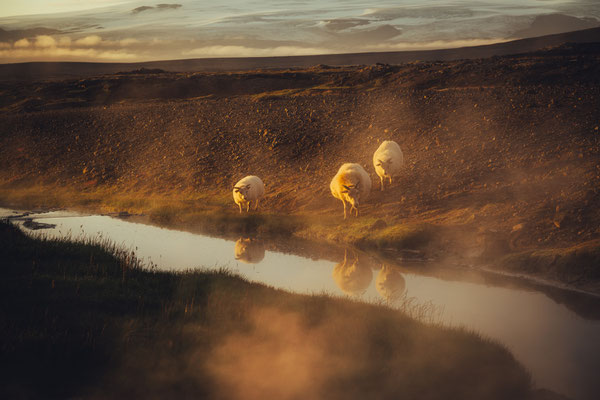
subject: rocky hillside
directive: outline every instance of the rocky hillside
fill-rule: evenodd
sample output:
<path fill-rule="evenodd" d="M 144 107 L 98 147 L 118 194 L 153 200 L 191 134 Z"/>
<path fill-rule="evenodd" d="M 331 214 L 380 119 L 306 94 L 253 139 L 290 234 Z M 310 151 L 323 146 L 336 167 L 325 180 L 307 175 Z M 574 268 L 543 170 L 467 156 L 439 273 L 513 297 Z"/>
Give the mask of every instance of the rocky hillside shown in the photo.
<path fill-rule="evenodd" d="M 328 184 L 342 162 L 358 162 L 364 165 L 378 184 L 370 159 L 380 140 L 395 139 L 405 152 L 406 168 L 393 187 L 384 193 L 375 190 L 363 210 L 365 221 L 384 219 L 364 235 L 383 233 L 397 225 L 416 224 L 447 228 L 446 248 L 465 255 L 471 251 L 470 240 L 480 243 L 477 256 L 527 255 L 510 261 L 508 268 L 530 268 L 534 274 L 561 258 L 585 267 L 575 275 L 555 270 L 550 277 L 570 283 L 600 277 L 597 267 L 600 232 L 600 44 L 566 45 L 529 54 L 470 60 L 347 67 L 317 66 L 309 69 L 234 73 L 173 73 L 156 70 L 141 70 L 78 80 L 0 83 L 0 201 L 13 204 L 23 189 L 47 191 L 67 187 L 86 193 L 118 193 L 167 197 L 199 195 L 217 199 L 218 208 L 236 210 L 229 198 L 232 185 L 247 173 L 263 176 L 268 192 L 264 210 L 280 215 L 342 215 L 341 204 L 330 196 Z M 206 204 L 198 200 L 193 206 L 201 210 Z"/>

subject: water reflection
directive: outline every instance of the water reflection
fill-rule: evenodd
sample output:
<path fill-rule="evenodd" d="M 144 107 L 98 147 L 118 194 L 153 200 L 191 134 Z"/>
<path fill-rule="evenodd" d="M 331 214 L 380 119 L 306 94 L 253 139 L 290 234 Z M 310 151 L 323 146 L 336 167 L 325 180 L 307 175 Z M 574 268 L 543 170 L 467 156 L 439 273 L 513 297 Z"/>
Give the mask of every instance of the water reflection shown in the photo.
<path fill-rule="evenodd" d="M 599 298 L 557 289 L 525 285 L 520 281 L 482 274 L 474 270 L 456 269 L 447 264 L 421 263 L 399 265 L 387 258 L 385 264 L 361 252 L 339 249 L 330 246 L 311 248 L 304 243 L 292 242 L 255 242 L 258 250 L 249 249 L 254 245 L 251 238 L 245 251 L 231 252 L 237 242 L 135 223 L 105 216 L 87 216 L 58 212 L 27 216 L 0 209 L 0 216 L 6 215 L 22 226 L 25 218 L 57 226 L 35 232 L 24 228 L 31 235 L 45 234 L 49 237 L 68 237 L 107 238 L 120 246 L 137 250 L 136 254 L 146 262 L 152 262 L 161 270 L 185 270 L 196 267 L 217 268 L 225 267 L 253 281 L 299 293 L 320 293 L 360 295 L 360 300 L 375 301 L 383 296 L 389 299 L 392 307 L 401 306 L 405 295 L 417 305 L 430 304 L 443 309 L 439 323 L 452 326 L 461 326 L 503 343 L 531 373 L 537 386 L 548 388 L 577 400 L 598 398 L 600 383 L 597 377 L 600 366 L 600 302 Z M 246 265 L 249 260 L 258 264 Z M 264 256 L 260 246 L 265 246 Z M 393 303 L 396 296 L 402 297 Z"/>
<path fill-rule="evenodd" d="M 376 290 L 381 296 L 389 302 L 393 302 L 399 299 L 405 293 L 406 283 L 404 278 L 398 269 L 389 265 L 383 264 L 376 278 Z"/>
<path fill-rule="evenodd" d="M 260 262 L 264 259 L 265 255 L 265 247 L 263 242 L 259 240 L 252 238 L 239 238 L 236 242 L 234 251 L 236 260 L 249 264 L 255 264 Z"/>
<path fill-rule="evenodd" d="M 368 260 L 366 257 L 359 257 L 358 253 L 352 251 L 350 252 L 351 258 L 349 259 L 348 255 L 349 251 L 345 248 L 343 261 L 336 265 L 332 273 L 332 277 L 340 289 L 345 293 L 351 295 L 358 296 L 363 294 L 369 286 L 372 280 L 373 273 Z"/>

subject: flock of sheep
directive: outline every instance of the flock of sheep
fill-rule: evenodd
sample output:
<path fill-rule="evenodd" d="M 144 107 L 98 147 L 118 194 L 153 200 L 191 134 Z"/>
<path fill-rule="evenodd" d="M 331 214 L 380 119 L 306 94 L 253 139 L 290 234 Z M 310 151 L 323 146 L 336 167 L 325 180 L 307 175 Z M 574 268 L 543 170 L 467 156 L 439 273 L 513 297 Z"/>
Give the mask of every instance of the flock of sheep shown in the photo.
<path fill-rule="evenodd" d="M 344 163 L 340 168 L 330 183 L 330 189 L 333 196 L 342 201 L 344 210 L 344 219 L 347 218 L 347 209 L 350 204 L 350 214 L 354 209 L 356 217 L 360 214 L 358 208 L 361 201 L 370 193 L 372 184 L 370 176 L 360 164 L 354 163 Z M 391 186 L 393 176 L 399 173 L 404 163 L 404 157 L 399 145 L 393 141 L 383 141 L 372 157 L 375 170 L 381 181 L 381 190 L 384 190 L 386 179 Z M 236 183 L 233 189 L 233 198 L 241 213 L 244 207 L 249 211 L 253 202 L 254 210 L 258 209 L 259 202 L 265 193 L 264 184 L 259 177 L 252 175 L 245 177 Z"/>

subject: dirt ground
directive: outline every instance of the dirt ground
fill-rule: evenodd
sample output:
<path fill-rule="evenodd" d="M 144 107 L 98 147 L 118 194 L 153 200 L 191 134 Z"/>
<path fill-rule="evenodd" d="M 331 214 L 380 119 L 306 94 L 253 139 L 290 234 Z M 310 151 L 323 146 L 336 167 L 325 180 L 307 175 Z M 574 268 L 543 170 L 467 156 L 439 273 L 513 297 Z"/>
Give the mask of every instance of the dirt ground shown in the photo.
<path fill-rule="evenodd" d="M 318 66 L 300 70 L 252 71 L 241 73 L 182 73 L 143 70 L 76 80 L 0 83 L 0 204 L 16 205 L 24 192 L 38 194 L 38 206 L 62 206 L 70 204 L 65 198 L 48 199 L 43 195 L 66 187 L 80 194 L 128 195 L 141 200 L 123 204 L 122 210 L 134 209 L 145 198 L 187 199 L 190 208 L 235 213 L 230 189 L 243 176 L 253 174 L 263 178 L 267 192 L 262 211 L 280 216 L 304 216 L 333 222 L 315 229 L 303 228 L 302 236 L 360 243 L 376 237 L 380 246 L 418 247 L 423 245 L 381 240 L 408 225 L 436 231 L 437 253 L 494 264 L 509 271 L 530 273 L 590 290 L 600 291 L 600 44 L 566 45 L 534 53 L 460 61 L 341 67 Z M 358 220 L 342 222 L 342 205 L 329 194 L 329 182 L 343 162 L 359 162 L 370 174 L 375 187 Z M 391 189 L 380 192 L 371 157 L 382 140 L 396 140 L 405 154 L 405 168 Z M 102 199 L 90 205 L 100 207 Z"/>

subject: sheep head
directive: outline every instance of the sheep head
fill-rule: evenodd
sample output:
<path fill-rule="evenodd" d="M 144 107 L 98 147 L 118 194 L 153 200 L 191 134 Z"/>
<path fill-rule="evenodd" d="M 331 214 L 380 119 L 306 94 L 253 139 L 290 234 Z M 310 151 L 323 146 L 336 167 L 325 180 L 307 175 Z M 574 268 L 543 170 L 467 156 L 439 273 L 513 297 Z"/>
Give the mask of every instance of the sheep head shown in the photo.
<path fill-rule="evenodd" d="M 390 176 L 391 168 L 392 168 L 393 160 L 391 159 L 386 160 L 382 160 L 378 159 L 376 164 L 375 165 L 376 167 L 380 167 L 383 171 L 384 172 L 384 176 Z"/>
<path fill-rule="evenodd" d="M 251 186 L 250 184 L 242 186 L 237 186 L 233 188 L 233 190 L 235 193 L 239 193 L 239 194 L 243 200 L 247 201 L 247 198 L 249 190 Z"/>
<path fill-rule="evenodd" d="M 352 207 L 357 208 L 360 203 L 360 198 L 361 194 L 360 189 L 360 183 L 353 185 L 342 185 L 341 193 L 344 197 L 346 201 L 352 205 Z"/>

